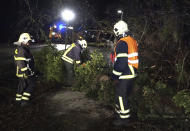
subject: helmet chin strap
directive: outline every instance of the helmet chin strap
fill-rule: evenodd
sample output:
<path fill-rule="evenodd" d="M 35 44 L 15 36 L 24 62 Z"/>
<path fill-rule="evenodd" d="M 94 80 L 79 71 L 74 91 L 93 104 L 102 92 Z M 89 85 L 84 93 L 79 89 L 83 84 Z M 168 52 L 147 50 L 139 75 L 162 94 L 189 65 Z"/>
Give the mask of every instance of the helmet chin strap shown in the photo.
<path fill-rule="evenodd" d="M 124 36 L 122 37 L 128 36 L 128 32 L 126 32 L 122 34 Z"/>
<path fill-rule="evenodd" d="M 123 37 L 125 37 L 125 33 L 124 33 L 120 35 Z"/>
<path fill-rule="evenodd" d="M 119 39 L 124 37 L 128 36 L 127 32 L 124 33 L 117 36 Z"/>

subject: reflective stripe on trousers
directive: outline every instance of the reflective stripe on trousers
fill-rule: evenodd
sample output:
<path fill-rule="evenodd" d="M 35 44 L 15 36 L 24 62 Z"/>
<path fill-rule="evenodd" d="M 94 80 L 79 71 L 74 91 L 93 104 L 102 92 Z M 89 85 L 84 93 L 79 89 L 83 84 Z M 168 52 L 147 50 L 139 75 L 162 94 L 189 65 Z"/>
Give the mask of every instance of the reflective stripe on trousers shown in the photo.
<path fill-rule="evenodd" d="M 128 65 L 131 72 L 131 75 L 121 75 L 120 74 L 119 79 L 131 79 L 136 77 L 137 75 L 136 73 L 135 75 L 134 67 L 132 65 Z"/>
<path fill-rule="evenodd" d="M 30 100 L 31 94 L 35 86 L 35 78 L 33 77 L 28 77 L 30 78 L 24 79 L 20 78 L 19 81 L 18 89 L 17 90 L 16 99 L 17 101 L 24 100 Z"/>
<path fill-rule="evenodd" d="M 119 84 L 117 85 L 115 85 L 115 99 L 116 105 L 115 110 L 119 117 L 123 119 L 129 118 L 130 116 L 130 104 L 129 97 L 131 93 L 133 86 L 133 79 L 121 79 L 123 80 L 119 80 Z"/>

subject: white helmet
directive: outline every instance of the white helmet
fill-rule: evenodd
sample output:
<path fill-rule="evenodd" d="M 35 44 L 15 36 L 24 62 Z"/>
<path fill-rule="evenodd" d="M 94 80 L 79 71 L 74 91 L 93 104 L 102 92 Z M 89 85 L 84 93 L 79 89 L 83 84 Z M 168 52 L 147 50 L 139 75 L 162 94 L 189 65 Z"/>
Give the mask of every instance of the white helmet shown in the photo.
<path fill-rule="evenodd" d="M 29 33 L 22 33 L 19 38 L 18 42 L 25 44 L 28 43 L 29 40 L 32 40 L 31 37 Z"/>
<path fill-rule="evenodd" d="M 124 34 L 124 33 L 129 31 L 127 23 L 121 20 L 114 25 L 114 30 L 113 30 L 116 36 L 118 36 Z"/>
<path fill-rule="evenodd" d="M 80 44 L 83 49 L 87 48 L 87 44 L 86 40 L 82 39 L 84 40 L 80 40 L 76 41 L 79 43 L 79 46 Z"/>

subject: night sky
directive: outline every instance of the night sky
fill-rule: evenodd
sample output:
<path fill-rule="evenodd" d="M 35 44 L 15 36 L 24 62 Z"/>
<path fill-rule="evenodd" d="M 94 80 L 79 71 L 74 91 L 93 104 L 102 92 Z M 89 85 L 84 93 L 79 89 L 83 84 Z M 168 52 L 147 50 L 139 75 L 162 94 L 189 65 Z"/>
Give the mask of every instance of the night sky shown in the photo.
<path fill-rule="evenodd" d="M 14 31 L 14 25 L 17 21 L 17 14 L 18 14 L 21 7 L 19 7 L 18 2 L 18 0 L 3 0 L 5 1 L 0 4 L 0 17 L 1 37 L 0 41 L 1 43 L 7 41 L 12 41 L 9 39 L 10 33 Z M 113 4 L 117 1 L 111 0 L 90 0 L 88 1 L 91 7 L 95 10 L 93 15 L 97 18 L 101 19 L 101 18 L 105 17 L 106 6 Z M 38 0 L 42 2 L 43 5 L 43 0 Z M 46 0 L 44 1 L 49 1 L 47 0 Z"/>
<path fill-rule="evenodd" d="M 7 42 L 12 31 L 14 30 L 13 23 L 15 22 L 17 21 L 15 21 L 17 17 L 18 9 L 19 8 L 17 4 L 16 5 L 16 0 L 3 0 L 5 1 L 1 3 L 0 6 L 0 23 L 1 33 L 0 33 L 1 35 L 0 42 L 4 42 L 5 40 Z"/>

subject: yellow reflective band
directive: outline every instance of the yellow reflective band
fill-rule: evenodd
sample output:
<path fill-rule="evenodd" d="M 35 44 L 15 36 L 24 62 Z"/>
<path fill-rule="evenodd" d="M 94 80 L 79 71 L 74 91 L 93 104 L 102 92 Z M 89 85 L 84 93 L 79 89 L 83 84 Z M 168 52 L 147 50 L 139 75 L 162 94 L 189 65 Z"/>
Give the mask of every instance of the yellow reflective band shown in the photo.
<path fill-rule="evenodd" d="M 20 60 L 29 61 L 32 59 L 27 59 L 24 57 L 18 57 L 14 56 L 15 61 L 16 60 Z"/>
<path fill-rule="evenodd" d="M 20 74 L 18 74 L 19 70 L 19 67 L 17 66 L 16 76 L 21 78 L 25 77 L 23 78 L 27 78 L 28 77 L 24 74 L 26 73 Z"/>
<path fill-rule="evenodd" d="M 23 95 L 27 96 L 31 96 L 31 94 L 26 92 L 24 92 Z"/>
<path fill-rule="evenodd" d="M 67 58 L 64 57 L 66 56 L 62 57 L 62 59 L 72 64 L 73 64 L 73 59 L 72 61 L 67 59 Z"/>
<path fill-rule="evenodd" d="M 29 68 L 25 67 L 21 69 L 21 71 L 25 71 Z"/>
<path fill-rule="evenodd" d="M 132 64 L 135 64 L 139 63 L 139 60 L 129 60 L 128 58 L 128 62 Z"/>
<path fill-rule="evenodd" d="M 129 65 L 130 70 L 133 76 L 134 75 L 135 75 L 134 69 L 132 65 Z"/>
<path fill-rule="evenodd" d="M 129 118 L 131 116 L 129 115 L 120 115 L 120 118 Z"/>
<path fill-rule="evenodd" d="M 76 46 L 75 43 L 71 43 L 73 44 L 70 46 L 75 47 Z"/>
<path fill-rule="evenodd" d="M 16 101 L 21 101 L 21 98 L 16 98 Z"/>
<path fill-rule="evenodd" d="M 72 64 L 73 64 L 73 60 L 65 55 L 69 54 L 67 53 L 70 52 L 71 49 L 76 46 L 74 43 L 65 51 L 65 52 L 62 57 L 62 59 Z"/>
<path fill-rule="evenodd" d="M 76 46 L 74 43 L 65 51 L 64 55 L 66 56 L 66 55 L 72 48 Z"/>
<path fill-rule="evenodd" d="M 73 62 L 73 60 L 67 56 L 65 55 L 63 55 L 62 58 L 64 58 L 68 60 Z"/>
<path fill-rule="evenodd" d="M 120 114 L 120 113 L 124 114 L 128 114 L 130 111 L 130 109 L 122 111 L 123 110 L 119 110 L 115 108 L 115 111 Z"/>
<path fill-rule="evenodd" d="M 18 54 L 18 49 L 16 49 L 15 52 L 15 54 Z"/>
<path fill-rule="evenodd" d="M 119 53 L 118 55 L 117 53 L 117 57 L 128 57 L 127 53 Z"/>
<path fill-rule="evenodd" d="M 130 70 L 132 74 L 133 75 L 123 75 L 118 78 L 120 79 L 129 79 L 134 78 L 138 75 L 136 75 L 134 69 L 132 65 L 129 65 Z"/>
<path fill-rule="evenodd" d="M 80 61 L 76 61 L 77 64 L 80 64 Z"/>
<path fill-rule="evenodd" d="M 16 74 L 17 77 L 22 78 L 28 78 L 28 75 L 27 77 L 25 73 L 23 74 Z"/>
<path fill-rule="evenodd" d="M 138 75 L 134 74 L 136 75 L 123 75 L 118 78 L 120 79 L 129 79 L 134 78 Z"/>
<path fill-rule="evenodd" d="M 14 59 L 17 60 L 26 60 L 26 58 L 24 57 L 18 57 L 14 56 Z"/>
<path fill-rule="evenodd" d="M 18 75 L 19 69 L 18 65 L 17 68 L 16 75 Z"/>
<path fill-rule="evenodd" d="M 17 77 L 24 77 L 24 74 L 16 74 Z"/>
<path fill-rule="evenodd" d="M 16 94 L 16 97 L 22 97 L 22 95 L 20 94 Z"/>
<path fill-rule="evenodd" d="M 123 100 L 121 96 L 119 96 L 119 100 L 121 111 L 125 111 L 124 110 Z"/>
<path fill-rule="evenodd" d="M 128 56 L 129 58 L 134 57 L 139 55 L 137 54 L 139 53 L 136 52 L 128 54 Z"/>
<path fill-rule="evenodd" d="M 29 100 L 29 98 L 27 97 L 22 96 L 22 100 Z"/>
<path fill-rule="evenodd" d="M 114 70 L 113 69 L 112 73 L 119 76 L 123 73 L 122 72 L 118 72 Z"/>

